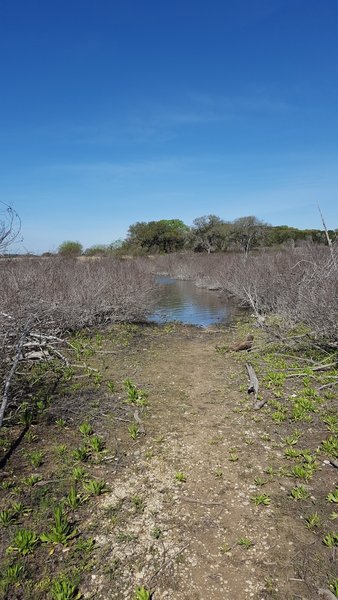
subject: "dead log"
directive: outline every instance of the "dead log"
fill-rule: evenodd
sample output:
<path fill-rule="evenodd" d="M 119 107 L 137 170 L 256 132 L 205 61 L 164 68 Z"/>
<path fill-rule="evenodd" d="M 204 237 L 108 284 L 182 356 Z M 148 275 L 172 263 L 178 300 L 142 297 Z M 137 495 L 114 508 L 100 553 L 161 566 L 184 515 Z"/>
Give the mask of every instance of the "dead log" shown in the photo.
<path fill-rule="evenodd" d="M 251 364 L 246 363 L 246 368 L 248 373 L 249 379 L 248 394 L 254 394 L 254 407 L 253 405 L 254 410 L 258 410 L 263 407 L 267 403 L 267 399 L 258 400 L 258 396 L 259 384 L 257 376 Z"/>

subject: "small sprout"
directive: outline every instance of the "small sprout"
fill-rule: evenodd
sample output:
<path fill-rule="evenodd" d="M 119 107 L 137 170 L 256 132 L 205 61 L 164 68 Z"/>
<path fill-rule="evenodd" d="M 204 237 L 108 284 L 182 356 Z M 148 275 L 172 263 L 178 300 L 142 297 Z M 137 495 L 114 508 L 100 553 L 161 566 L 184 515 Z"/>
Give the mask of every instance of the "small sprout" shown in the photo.
<path fill-rule="evenodd" d="M 51 589 L 52 600 L 79 600 L 82 598 L 82 594 L 78 590 L 78 586 L 66 575 L 61 575 L 56 579 L 52 582 Z"/>
<path fill-rule="evenodd" d="M 8 547 L 7 553 L 16 552 L 24 556 L 32 553 L 35 547 L 39 542 L 39 537 L 33 532 L 29 530 L 24 529 L 20 529 L 16 533 L 12 542 L 12 545 Z"/>
<path fill-rule="evenodd" d="M 42 542 L 50 542 L 48 543 L 67 545 L 67 543 L 77 535 L 77 532 L 72 526 L 69 522 L 63 510 L 62 506 L 58 506 L 54 511 L 54 525 L 51 529 L 49 533 L 45 534 L 46 533 L 41 534 L 40 538 Z"/>
<path fill-rule="evenodd" d="M 238 461 L 239 457 L 236 448 L 231 448 L 229 451 L 229 456 L 228 460 L 232 462 L 234 462 Z"/>
<path fill-rule="evenodd" d="M 96 480 L 92 479 L 87 482 L 85 482 L 83 488 L 84 486 L 85 491 L 89 493 L 91 495 L 100 495 L 108 491 L 106 485 L 106 483 L 102 480 Z"/>
<path fill-rule="evenodd" d="M 269 482 L 267 481 L 269 480 L 258 477 L 255 477 L 254 482 L 255 485 L 258 486 L 263 486 L 267 483 Z"/>
<path fill-rule="evenodd" d="M 332 512 L 330 516 L 331 521 L 332 520 L 336 520 L 338 517 L 338 513 L 336 512 Z"/>
<path fill-rule="evenodd" d="M 296 429 L 290 436 L 285 437 L 283 441 L 289 446 L 291 446 L 296 445 L 298 441 L 302 435 L 302 433 L 300 430 Z"/>
<path fill-rule="evenodd" d="M 151 598 L 152 594 L 143 586 L 136 588 L 133 598 L 133 600 L 151 600 Z"/>
<path fill-rule="evenodd" d="M 93 435 L 89 440 L 89 444 L 94 451 L 98 453 L 100 453 L 104 448 L 104 441 L 99 436 L 95 435 L 96 436 Z"/>
<path fill-rule="evenodd" d="M 252 502 L 258 506 L 258 505 L 262 505 L 266 506 L 270 505 L 271 499 L 267 494 L 259 494 L 261 495 L 253 496 L 251 499 Z"/>
<path fill-rule="evenodd" d="M 33 451 L 27 455 L 33 467 L 37 468 L 42 465 L 44 457 L 44 453 L 42 451 L 36 450 L 37 451 Z"/>
<path fill-rule="evenodd" d="M 12 511 L 15 516 L 18 515 L 23 515 L 25 516 L 32 512 L 32 509 L 26 506 L 21 502 L 13 502 L 12 507 Z"/>
<path fill-rule="evenodd" d="M 327 495 L 326 500 L 331 503 L 338 503 L 338 488 L 337 488 L 332 492 L 331 492 Z"/>
<path fill-rule="evenodd" d="M 17 583 L 23 576 L 25 572 L 25 568 L 22 564 L 18 563 L 16 563 L 16 564 L 8 566 L 4 574 L 4 578 L 7 583 L 13 585 Z"/>
<path fill-rule="evenodd" d="M 111 393 L 114 393 L 116 386 L 115 382 L 114 381 L 111 381 L 107 382 L 107 387 Z"/>
<path fill-rule="evenodd" d="M 311 530 L 319 526 L 320 522 L 320 518 L 317 512 L 307 516 L 305 519 L 306 523 L 306 527 Z"/>
<path fill-rule="evenodd" d="M 238 540 L 238 545 L 242 546 L 246 549 L 250 549 L 254 544 L 254 542 L 250 539 L 246 537 L 242 537 L 244 538 L 240 538 L 239 542 Z"/>
<path fill-rule="evenodd" d="M 290 496 L 295 500 L 303 500 L 309 497 L 309 493 L 304 486 L 300 485 L 295 487 L 290 491 Z"/>
<path fill-rule="evenodd" d="M 5 509 L 4 510 L 0 510 L 0 524 L 5 527 L 6 527 L 12 523 L 15 517 L 15 516 L 11 510 Z"/>
<path fill-rule="evenodd" d="M 93 429 L 91 425 L 87 422 L 83 422 L 79 427 L 79 430 L 81 434 L 85 436 L 89 436 L 93 434 Z"/>
<path fill-rule="evenodd" d="M 331 578 L 330 581 L 329 586 L 330 588 L 337 598 L 338 598 L 338 578 Z"/>
<path fill-rule="evenodd" d="M 224 554 L 226 554 L 231 551 L 232 548 L 228 543 L 224 542 L 220 547 L 220 551 Z"/>
<path fill-rule="evenodd" d="M 338 533 L 329 532 L 323 539 L 323 542 L 327 547 L 332 548 L 338 546 Z"/>
<path fill-rule="evenodd" d="M 23 478 L 22 482 L 26 485 L 30 487 L 32 487 L 37 483 L 42 480 L 42 476 L 33 474 L 25 478 Z"/>
<path fill-rule="evenodd" d="M 70 490 L 68 495 L 65 500 L 65 503 L 73 510 L 75 510 L 81 505 L 82 501 L 81 497 L 77 492 L 75 487 L 73 485 Z"/>
<path fill-rule="evenodd" d="M 217 467 L 214 472 L 215 479 L 216 478 L 221 478 L 223 475 L 223 470 L 219 467 Z"/>
<path fill-rule="evenodd" d="M 73 458 L 77 461 L 84 462 L 88 461 L 89 455 L 87 448 L 84 446 L 80 446 L 72 452 L 72 454 Z"/>
<path fill-rule="evenodd" d="M 154 539 L 158 539 L 160 538 L 162 534 L 162 530 L 158 527 L 155 526 L 151 531 L 150 533 L 151 535 Z"/>
<path fill-rule="evenodd" d="M 138 425 L 135 423 L 132 424 L 132 425 L 128 427 L 128 432 L 131 438 L 134 440 L 138 438 L 140 431 Z"/>
<path fill-rule="evenodd" d="M 334 458 L 338 457 L 338 437 L 333 435 L 328 438 L 322 442 L 321 446 L 323 451 L 330 456 L 334 457 Z"/>
<path fill-rule="evenodd" d="M 74 467 L 71 474 L 72 478 L 76 481 L 80 481 L 86 478 L 87 476 L 87 472 L 81 467 L 75 466 L 77 467 Z"/>
<path fill-rule="evenodd" d="M 66 421 L 62 418 L 57 418 L 55 422 L 58 427 L 60 428 L 64 428 L 66 425 Z"/>
<path fill-rule="evenodd" d="M 144 501 L 138 496 L 136 495 L 131 497 L 131 501 L 135 509 L 135 511 L 139 512 L 143 512 L 144 510 Z"/>
<path fill-rule="evenodd" d="M 175 474 L 175 479 L 180 482 L 186 482 L 186 475 L 182 472 L 178 472 L 176 473 Z"/>
<path fill-rule="evenodd" d="M 67 453 L 68 449 L 68 448 L 66 444 L 61 444 L 57 446 L 56 447 L 55 449 L 57 453 L 60 457 L 62 457 Z"/>

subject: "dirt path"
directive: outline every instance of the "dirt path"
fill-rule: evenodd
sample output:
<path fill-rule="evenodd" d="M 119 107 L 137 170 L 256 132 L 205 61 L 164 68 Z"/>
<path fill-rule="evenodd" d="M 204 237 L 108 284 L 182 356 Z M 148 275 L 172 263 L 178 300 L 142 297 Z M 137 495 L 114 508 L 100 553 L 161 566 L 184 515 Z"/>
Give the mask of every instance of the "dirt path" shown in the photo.
<path fill-rule="evenodd" d="M 292 522 L 279 499 L 287 494 L 282 481 L 273 481 L 264 471 L 282 455 L 274 439 L 273 425 L 267 423 L 265 416 L 251 411 L 251 401 L 244 391 L 239 391 L 246 380 L 242 367 L 233 353 L 222 355 L 216 352 L 216 346 L 231 341 L 233 331 L 203 331 L 192 328 L 177 328 L 165 335 L 138 339 L 120 364 L 114 363 L 115 377 L 131 376 L 138 386 L 148 391 L 149 403 L 145 420 L 146 434 L 132 446 L 133 459 L 114 479 L 111 493 L 101 501 L 99 516 L 102 533 L 98 540 L 106 570 L 93 576 L 90 588 L 96 590 L 95 598 L 131 598 L 137 584 L 153 590 L 155 599 L 185 600 L 267 598 L 316 598 L 307 585 L 296 561 L 300 544 L 304 547 L 312 544 L 311 533 L 304 529 L 304 523 Z M 263 493 L 272 497 L 271 505 L 255 505 L 251 498 Z M 116 591 L 106 588 L 109 564 L 111 580 Z"/>

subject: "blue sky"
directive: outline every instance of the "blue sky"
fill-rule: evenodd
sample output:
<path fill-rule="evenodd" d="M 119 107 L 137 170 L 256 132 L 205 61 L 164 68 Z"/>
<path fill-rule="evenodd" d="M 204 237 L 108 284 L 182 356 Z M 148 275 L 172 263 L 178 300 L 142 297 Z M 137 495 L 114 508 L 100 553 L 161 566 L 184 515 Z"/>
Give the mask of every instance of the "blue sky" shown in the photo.
<path fill-rule="evenodd" d="M 13 206 L 22 217 L 24 241 L 20 248 L 38 252 L 56 249 L 64 239 L 80 240 L 86 248 L 95 243 L 108 243 L 125 235 L 129 224 L 142 220 L 181 218 L 189 225 L 195 217 L 213 213 L 227 220 L 252 214 L 270 223 L 320 228 L 318 201 L 330 228 L 338 228 L 338 0 L 208 0 L 156 0 L 0 0 L 0 200 Z"/>

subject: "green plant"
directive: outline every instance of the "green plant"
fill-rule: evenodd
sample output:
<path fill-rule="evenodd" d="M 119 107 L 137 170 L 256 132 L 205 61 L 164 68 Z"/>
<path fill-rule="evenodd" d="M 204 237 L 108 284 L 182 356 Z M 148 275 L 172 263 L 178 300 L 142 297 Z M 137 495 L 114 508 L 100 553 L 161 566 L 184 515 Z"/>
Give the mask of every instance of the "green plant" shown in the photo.
<path fill-rule="evenodd" d="M 295 500 L 303 500 L 309 497 L 309 493 L 304 486 L 300 485 L 295 487 L 290 491 L 290 496 Z"/>
<path fill-rule="evenodd" d="M 238 453 L 236 448 L 230 448 L 229 451 L 229 456 L 228 460 L 232 462 L 234 462 L 238 461 L 239 458 Z"/>
<path fill-rule="evenodd" d="M 66 425 L 66 421 L 62 418 L 57 418 L 55 422 L 58 427 L 60 428 L 64 428 Z"/>
<path fill-rule="evenodd" d="M 25 516 L 32 512 L 32 509 L 26 506 L 21 502 L 13 502 L 11 509 L 14 515 L 23 515 Z"/>
<path fill-rule="evenodd" d="M 78 590 L 78 586 L 66 575 L 61 575 L 56 579 L 52 582 L 51 591 L 51 595 L 53 600 L 78 600 L 82 598 L 82 594 Z"/>
<path fill-rule="evenodd" d="M 75 466 L 72 471 L 71 475 L 74 480 L 76 481 L 80 481 L 86 478 L 87 474 L 87 472 L 83 468 L 79 466 Z"/>
<path fill-rule="evenodd" d="M 329 532 L 323 539 L 323 542 L 327 547 L 332 548 L 338 546 L 338 533 Z"/>
<path fill-rule="evenodd" d="M 105 482 L 101 480 L 96 480 L 92 479 L 84 483 L 84 489 L 91 495 L 100 495 L 108 491 Z"/>
<path fill-rule="evenodd" d="M 108 381 L 107 383 L 107 387 L 112 394 L 115 391 L 116 385 L 114 381 Z"/>
<path fill-rule="evenodd" d="M 322 445 L 322 450 L 327 454 L 335 458 L 338 457 L 338 437 L 333 435 L 328 438 L 322 442 L 321 447 Z"/>
<path fill-rule="evenodd" d="M 148 403 L 146 399 L 147 395 L 143 390 L 137 388 L 135 384 L 129 379 L 126 379 L 123 383 L 124 385 L 127 390 L 128 398 L 127 402 L 131 404 L 134 404 L 138 406 L 144 406 Z"/>
<path fill-rule="evenodd" d="M 338 598 L 338 578 L 331 578 L 329 582 L 329 586 L 332 591 L 337 598 Z"/>
<path fill-rule="evenodd" d="M 162 530 L 158 527 L 155 526 L 151 531 L 150 533 L 151 535 L 154 539 L 158 539 L 160 538 L 162 534 Z"/>
<path fill-rule="evenodd" d="M 102 451 L 104 448 L 104 441 L 99 436 L 95 435 L 96 436 L 93 435 L 89 440 L 89 444 L 94 451 L 98 453 Z"/>
<path fill-rule="evenodd" d="M 338 486 L 334 491 L 329 493 L 326 498 L 327 501 L 331 503 L 338 503 Z"/>
<path fill-rule="evenodd" d="M 338 419 L 336 414 L 328 414 L 323 418 L 323 422 L 328 425 L 327 426 L 328 430 L 333 433 L 338 433 Z"/>
<path fill-rule="evenodd" d="M 69 493 L 65 500 L 65 502 L 72 510 L 76 510 L 81 504 L 82 500 L 81 496 L 77 493 L 76 489 L 73 485 L 70 489 Z"/>
<path fill-rule="evenodd" d="M 39 537 L 33 532 L 29 530 L 23 529 L 19 529 L 16 533 L 13 539 L 11 546 L 8 546 L 7 553 L 16 552 L 24 556 L 33 552 L 35 547 L 39 542 Z"/>
<path fill-rule="evenodd" d="M 131 438 L 134 440 L 139 436 L 140 431 L 138 425 L 135 423 L 132 424 L 132 425 L 128 427 L 128 432 Z"/>
<path fill-rule="evenodd" d="M 267 482 L 268 484 L 268 480 L 258 477 L 255 477 L 254 482 L 256 486 L 264 486 Z"/>
<path fill-rule="evenodd" d="M 93 429 L 91 425 L 87 422 L 83 422 L 79 427 L 79 430 L 81 434 L 85 436 L 89 436 L 93 434 Z"/>
<path fill-rule="evenodd" d="M 291 419 L 297 421 L 308 421 L 312 419 L 309 413 L 313 413 L 317 411 L 314 403 L 312 399 L 311 399 L 306 396 L 301 396 L 293 400 L 293 404 L 291 416 Z"/>
<path fill-rule="evenodd" d="M 319 526 L 320 522 L 320 518 L 317 512 L 307 516 L 305 519 L 306 523 L 306 527 L 311 530 Z"/>
<path fill-rule="evenodd" d="M 60 457 L 64 456 L 67 453 L 68 449 L 68 448 L 66 444 L 61 444 L 57 446 L 56 445 L 56 449 L 55 447 L 57 453 Z"/>
<path fill-rule="evenodd" d="M 258 506 L 259 505 L 263 505 L 267 506 L 270 505 L 271 500 L 269 496 L 266 494 L 262 494 L 258 495 L 251 497 L 251 501 Z"/>
<path fill-rule="evenodd" d="M 7 509 L 2 509 L 4 510 L 0 510 L 0 524 L 5 527 L 11 524 L 13 521 L 15 517 L 15 516 L 12 511 Z"/>
<path fill-rule="evenodd" d="M 30 487 L 32 487 L 37 483 L 42 480 L 42 476 L 33 474 L 21 480 L 26 485 Z"/>
<path fill-rule="evenodd" d="M 297 429 L 296 428 L 293 433 L 283 439 L 284 443 L 290 446 L 296 445 L 302 435 L 303 435 L 301 431 Z"/>
<path fill-rule="evenodd" d="M 175 475 L 175 479 L 180 482 L 186 482 L 186 475 L 182 472 L 176 472 Z"/>
<path fill-rule="evenodd" d="M 7 567 L 4 573 L 4 580 L 6 584 L 14 585 L 15 584 L 24 576 L 25 572 L 25 567 L 20 563 L 16 563 Z"/>
<path fill-rule="evenodd" d="M 57 506 L 54 511 L 54 525 L 51 529 L 49 533 L 43 533 L 40 537 L 42 542 L 49 542 L 54 544 L 58 544 L 67 545 L 67 543 L 77 535 L 77 531 L 75 530 L 69 522 L 61 506 Z"/>
<path fill-rule="evenodd" d="M 246 549 L 247 549 L 251 548 L 254 544 L 254 542 L 250 539 L 246 537 L 242 537 L 244 538 L 240 538 L 238 542 L 238 545 L 242 546 Z"/>
<path fill-rule="evenodd" d="M 133 600 L 151 600 L 151 598 L 152 594 L 143 586 L 136 588 L 134 595 Z"/>
<path fill-rule="evenodd" d="M 144 510 L 144 502 L 141 497 L 135 495 L 131 497 L 131 502 L 133 505 L 135 509 L 135 511 L 139 512 L 143 512 Z"/>
<path fill-rule="evenodd" d="M 226 542 L 224 542 L 220 547 L 220 551 L 224 554 L 226 554 L 231 551 L 232 547 Z"/>
<path fill-rule="evenodd" d="M 214 476 L 217 478 L 221 478 L 223 475 L 223 470 L 219 467 L 217 467 L 214 472 Z"/>
<path fill-rule="evenodd" d="M 28 454 L 28 457 L 33 467 L 37 468 L 38 467 L 43 463 L 44 455 L 44 454 L 42 451 L 36 450 Z"/>
<path fill-rule="evenodd" d="M 312 478 L 316 467 L 312 464 L 304 463 L 306 464 L 298 464 L 294 466 L 291 470 L 291 475 L 299 479 L 303 479 L 307 481 Z"/>
<path fill-rule="evenodd" d="M 82 462 L 86 462 L 88 460 L 89 456 L 89 454 L 87 448 L 84 446 L 80 446 L 72 452 L 72 457 L 73 455 L 74 460 Z"/>

